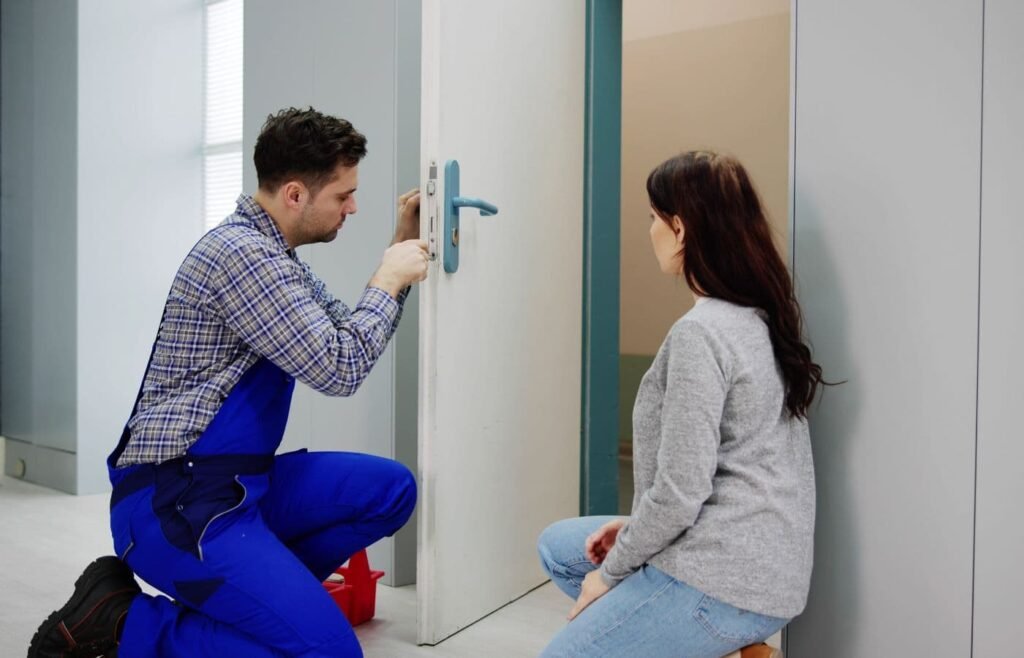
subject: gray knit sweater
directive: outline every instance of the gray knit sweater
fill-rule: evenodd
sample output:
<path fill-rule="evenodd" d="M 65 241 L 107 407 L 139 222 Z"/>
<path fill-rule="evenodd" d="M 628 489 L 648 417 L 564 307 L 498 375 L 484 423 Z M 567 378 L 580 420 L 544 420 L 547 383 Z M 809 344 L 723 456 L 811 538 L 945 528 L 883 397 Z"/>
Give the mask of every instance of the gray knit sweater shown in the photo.
<path fill-rule="evenodd" d="M 600 571 L 607 584 L 614 585 L 647 563 L 701 591 L 736 607 L 775 617 L 792 618 L 805 608 L 812 566 L 815 495 L 811 448 L 806 421 L 794 419 L 784 407 L 784 385 L 760 311 L 707 297 L 675 323 L 640 386 L 633 412 L 635 493 L 631 515 Z"/>

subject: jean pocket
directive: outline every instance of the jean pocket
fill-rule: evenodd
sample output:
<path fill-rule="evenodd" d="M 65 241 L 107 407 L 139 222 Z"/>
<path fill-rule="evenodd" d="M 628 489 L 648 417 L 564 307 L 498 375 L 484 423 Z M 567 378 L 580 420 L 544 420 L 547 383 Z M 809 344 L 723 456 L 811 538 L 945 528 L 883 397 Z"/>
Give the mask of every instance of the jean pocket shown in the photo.
<path fill-rule="evenodd" d="M 753 643 L 762 640 L 771 635 L 776 621 L 782 621 L 756 613 L 740 609 L 709 596 L 704 595 L 692 615 L 710 635 L 720 640 L 730 642 Z"/>

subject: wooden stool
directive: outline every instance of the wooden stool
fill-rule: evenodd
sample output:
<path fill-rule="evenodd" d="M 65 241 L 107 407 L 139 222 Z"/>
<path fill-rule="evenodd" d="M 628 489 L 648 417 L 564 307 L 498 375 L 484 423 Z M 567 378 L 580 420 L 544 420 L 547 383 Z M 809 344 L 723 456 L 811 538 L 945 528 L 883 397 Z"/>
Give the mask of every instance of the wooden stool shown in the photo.
<path fill-rule="evenodd" d="M 723 658 L 783 658 L 782 652 L 766 644 L 751 645 L 731 654 Z"/>

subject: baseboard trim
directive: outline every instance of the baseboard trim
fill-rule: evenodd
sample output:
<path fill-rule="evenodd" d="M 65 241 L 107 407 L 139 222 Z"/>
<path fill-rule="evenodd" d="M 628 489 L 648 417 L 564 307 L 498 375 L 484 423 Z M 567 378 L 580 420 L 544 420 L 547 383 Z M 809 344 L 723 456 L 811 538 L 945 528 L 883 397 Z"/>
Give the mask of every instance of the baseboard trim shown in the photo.
<path fill-rule="evenodd" d="M 8 437 L 5 442 L 3 469 L 7 476 L 73 494 L 76 492 L 77 463 L 74 453 L 29 443 Z"/>

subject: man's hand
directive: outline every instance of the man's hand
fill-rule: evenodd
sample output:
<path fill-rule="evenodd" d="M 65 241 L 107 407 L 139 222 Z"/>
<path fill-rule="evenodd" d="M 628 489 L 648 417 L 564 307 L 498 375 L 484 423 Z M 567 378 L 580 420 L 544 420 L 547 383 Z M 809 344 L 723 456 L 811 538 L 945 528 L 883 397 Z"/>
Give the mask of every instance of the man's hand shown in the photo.
<path fill-rule="evenodd" d="M 587 607 L 610 590 L 601 577 L 599 568 L 587 574 L 582 584 L 581 591 L 575 605 L 570 612 L 568 618 L 571 621 L 577 616 Z"/>
<path fill-rule="evenodd" d="M 595 564 L 600 565 L 614 545 L 616 541 L 618 533 L 625 524 L 626 519 L 615 519 L 603 525 L 586 539 L 585 548 L 587 558 Z"/>
<path fill-rule="evenodd" d="M 385 250 L 381 265 L 369 282 L 369 286 L 382 289 L 397 298 L 402 290 L 413 283 L 422 281 L 427 277 L 428 265 L 427 242 L 416 239 L 399 242 Z"/>
<path fill-rule="evenodd" d="M 420 220 L 419 215 L 420 193 L 417 187 L 398 197 L 398 220 L 393 244 L 411 240 L 417 240 L 420 236 Z"/>

